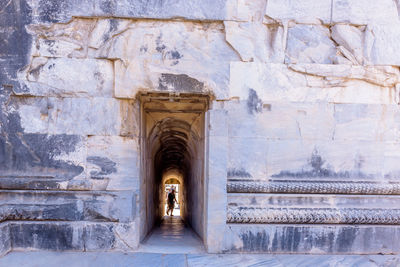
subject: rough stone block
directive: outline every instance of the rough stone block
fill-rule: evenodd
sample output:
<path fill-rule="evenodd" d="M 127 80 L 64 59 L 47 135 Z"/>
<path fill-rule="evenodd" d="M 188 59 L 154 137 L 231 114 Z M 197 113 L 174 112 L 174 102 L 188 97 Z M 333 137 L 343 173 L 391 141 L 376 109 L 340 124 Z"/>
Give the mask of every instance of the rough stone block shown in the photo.
<path fill-rule="evenodd" d="M 270 0 L 267 4 L 265 14 L 268 19 L 279 22 L 283 22 L 292 20 L 298 23 L 320 24 L 321 22 L 325 24 L 329 24 L 331 19 L 331 0 L 323 0 L 319 1 L 309 0 L 304 1 L 300 0 L 283 0 Z"/>
<path fill-rule="evenodd" d="M 35 0 L 29 3 L 35 15 L 34 20 L 38 22 L 66 22 L 74 16 L 77 17 L 114 17 L 166 19 L 181 18 L 191 20 L 216 20 L 235 19 L 238 14 L 237 1 L 216 0 L 218 1 L 204 1 L 198 0 L 187 2 L 188 1 L 177 0 L 165 2 L 159 0 L 155 0 L 143 2 L 133 2 L 129 0 L 125 0 L 116 2 L 109 0 L 104 0 L 100 1 L 92 0 L 82 1 L 78 0 L 74 0 L 66 2 L 54 2 L 46 0 Z"/>
<path fill-rule="evenodd" d="M 372 23 L 367 25 L 364 47 L 364 51 L 366 59 L 366 63 L 369 65 L 389 65 L 400 66 L 400 57 L 397 52 L 400 48 L 400 21 L 395 20 L 385 23 Z"/>
<path fill-rule="evenodd" d="M 102 250 L 110 250 L 114 248 L 115 244 L 115 240 L 116 238 L 113 231 L 115 225 L 111 224 L 91 224 L 85 226 L 83 234 L 83 238 L 85 242 L 85 248 L 87 251 Z"/>
<path fill-rule="evenodd" d="M 54 58 L 35 57 L 29 66 L 22 72 L 18 74 L 21 81 L 25 81 L 25 85 L 28 92 L 24 92 L 23 94 L 39 96 L 83 97 L 113 97 L 113 85 L 114 79 L 113 64 L 110 60 L 90 59 Z"/>
<path fill-rule="evenodd" d="M 21 223 L 14 223 L 10 224 L 10 232 L 12 240 L 13 249 L 22 249 L 26 248 L 33 249 L 40 249 L 61 251 L 68 250 L 74 250 L 83 251 L 85 242 L 83 238 L 83 232 L 84 228 L 83 224 L 70 224 L 62 222 L 50 223 L 25 222 Z"/>
<path fill-rule="evenodd" d="M 50 112 L 50 114 L 52 121 L 49 126 L 49 133 L 64 133 L 90 135 L 116 135 L 120 134 L 122 119 L 120 115 L 121 108 L 119 100 L 111 98 L 99 98 L 64 98 L 60 99 L 52 98 L 49 99 L 54 108 Z"/>
<path fill-rule="evenodd" d="M 363 179 L 380 181 L 382 178 L 384 143 L 368 141 L 332 141 L 334 142 L 305 140 L 297 141 L 271 141 L 268 142 L 268 176 L 275 178 L 281 178 L 286 179 L 291 178 L 296 179 L 300 179 L 318 178 L 340 180 Z"/>
<path fill-rule="evenodd" d="M 128 251 L 136 250 L 138 247 L 140 242 L 139 237 L 139 220 L 135 220 L 135 221 L 128 223 L 119 223 L 115 226 L 114 230 L 115 240 L 115 246 L 117 249 L 124 250 L 130 250 Z"/>
<path fill-rule="evenodd" d="M 289 253 L 336 254 L 340 253 L 357 254 L 396 254 L 400 251 L 400 247 L 397 241 L 400 233 L 400 226 L 345 226 L 347 225 L 329 226 L 315 225 L 311 226 L 275 224 L 276 225 L 240 225 L 228 224 L 226 238 L 226 251 L 235 252 L 269 253 L 273 252 L 278 253 Z"/>
<path fill-rule="evenodd" d="M 49 110 L 51 110 L 52 106 L 48 99 L 43 97 L 14 97 L 14 103 L 18 105 L 18 113 L 20 117 L 20 122 L 23 129 L 25 133 L 48 133 L 49 121 Z"/>
<path fill-rule="evenodd" d="M 104 192 L 66 191 L 25 191 L 20 190 L 16 191 L 1 191 L 0 196 L 2 200 L 0 207 L 0 221 L 7 220 L 48 220 L 79 221 L 108 221 L 127 222 L 132 221 L 135 215 L 136 195 L 129 191 L 115 192 L 116 193 Z"/>
<path fill-rule="evenodd" d="M 311 63 L 332 64 L 336 59 L 336 46 L 330 37 L 330 29 L 323 25 L 315 25 L 297 24 L 288 29 L 286 49 L 285 63 Z"/>
<path fill-rule="evenodd" d="M 340 47 L 338 48 L 344 55 L 347 58 L 354 64 L 363 64 L 365 61 L 363 52 L 365 33 L 365 26 L 358 26 L 360 27 L 350 25 L 342 24 L 336 24 L 330 28 L 331 32 L 331 37 Z"/>
<path fill-rule="evenodd" d="M 139 130 L 138 119 L 139 121 L 139 110 L 138 103 L 133 102 L 133 100 L 109 98 L 90 98 L 86 97 L 78 98 L 30 97 L 16 96 L 12 98 L 14 104 L 18 106 L 18 112 L 22 127 L 25 133 L 57 134 L 72 133 L 70 134 L 97 135 L 119 135 L 130 138 L 138 136 Z"/>
<path fill-rule="evenodd" d="M 239 58 L 231 47 L 226 42 L 223 32 L 223 25 L 218 23 L 208 23 L 207 27 L 194 23 L 184 22 L 186 23 L 172 22 L 165 23 L 157 22 L 148 22 L 142 21 L 134 24 L 126 31 L 118 35 L 105 46 L 99 49 L 98 56 L 110 58 L 120 58 L 115 63 L 115 96 L 125 98 L 134 98 L 140 89 L 145 91 L 154 90 L 171 92 L 202 93 L 212 93 L 219 99 L 226 99 L 229 76 L 229 62 Z"/>
<path fill-rule="evenodd" d="M 87 173 L 88 177 L 100 179 L 108 179 L 107 190 L 138 190 L 139 188 L 140 165 L 139 158 L 139 147 L 137 139 L 133 139 L 116 136 L 89 136 L 88 141 L 87 168 Z"/>
<path fill-rule="evenodd" d="M 229 118 L 228 122 L 229 126 L 229 137 L 259 137 L 271 139 L 318 139 L 331 140 L 334 128 L 333 105 L 328 103 L 289 103 L 263 102 L 259 99 L 255 97 L 255 94 L 250 92 L 247 101 L 230 101 L 227 105 L 226 109 L 228 110 Z"/>
<path fill-rule="evenodd" d="M 126 250 L 132 249 L 138 246 L 137 239 L 133 233 L 129 237 L 131 243 L 124 243 L 126 237 L 120 237 L 116 230 L 129 224 L 106 223 L 96 222 L 13 222 L 10 225 L 10 233 L 11 241 L 13 245 L 13 249 L 19 250 L 24 249 L 45 250 L 66 251 L 70 250 L 77 251 L 95 251 Z M 132 247 L 127 247 L 129 245 Z"/>
<path fill-rule="evenodd" d="M 228 115 L 227 110 L 223 109 L 217 109 L 213 108 L 213 109 L 208 111 L 209 123 L 207 132 L 209 136 L 217 136 L 224 137 L 228 136 Z M 214 103 L 215 106 L 219 103 Z"/>
<path fill-rule="evenodd" d="M 85 138 L 78 135 L 72 135 L 62 134 L 58 135 L 36 134 L 24 134 L 19 123 L 17 114 L 11 118 L 12 122 L 15 127 L 16 132 L 11 131 L 6 135 L 8 142 L 0 142 L 0 147 L 2 147 L 2 151 L 7 151 L 4 155 L 3 159 L 0 163 L 0 167 L 2 171 L 1 176 L 5 177 L 40 178 L 44 179 L 49 178 L 60 178 L 64 180 L 73 178 L 83 174 L 85 163 L 82 156 L 85 154 Z"/>
<path fill-rule="evenodd" d="M 332 8 L 332 23 L 345 23 L 359 25 L 364 25 L 370 23 L 392 23 L 398 20 L 397 7 L 395 1 L 389 0 L 374 1 L 368 0 L 334 0 Z"/>
<path fill-rule="evenodd" d="M 358 66 L 342 65 L 312 64 L 296 64 L 290 65 L 269 63 L 267 64 L 253 63 L 231 62 L 230 79 L 230 97 L 238 97 L 241 99 L 248 99 L 251 92 L 255 91 L 254 95 L 263 102 L 280 102 L 284 101 L 301 102 L 319 102 L 352 103 L 391 104 L 396 104 L 395 90 L 394 86 L 398 78 L 398 70 L 392 67 L 372 68 Z"/>
<path fill-rule="evenodd" d="M 264 179 L 267 175 L 267 151 L 268 151 L 266 138 L 240 138 L 230 137 L 228 143 L 228 167 L 227 174 L 228 178 L 232 179 Z"/>
<path fill-rule="evenodd" d="M 96 22 L 95 26 L 90 35 L 90 38 L 88 42 L 88 47 L 94 49 L 98 49 L 102 47 L 115 35 L 121 34 L 123 31 L 127 30 L 130 25 L 134 21 L 127 19 L 101 19 Z"/>
<path fill-rule="evenodd" d="M 377 105 L 355 104 L 335 104 L 334 107 L 335 128 L 332 138 L 335 140 L 348 140 L 393 141 L 399 140 L 399 132 L 400 132 L 398 120 L 400 113 L 397 105 Z"/>
<path fill-rule="evenodd" d="M 384 156 L 383 163 L 383 169 L 384 177 L 388 180 L 397 180 L 398 182 L 400 175 L 400 170 L 398 162 L 399 162 L 400 158 L 400 146 L 398 142 L 397 141 L 393 142 L 388 141 L 390 142 L 385 142 L 383 148 L 384 149 L 383 156 Z"/>
<path fill-rule="evenodd" d="M 10 224 L 2 222 L 4 223 L 0 223 L 0 257 L 4 256 L 6 254 L 10 251 L 11 251 L 11 242 L 9 225 Z"/>
<path fill-rule="evenodd" d="M 251 62 L 268 62 L 283 63 L 284 55 L 284 30 L 282 26 L 275 24 L 265 24 L 249 22 L 244 23 L 229 21 L 224 22 L 227 42 L 239 53 L 242 61 Z"/>
<path fill-rule="evenodd" d="M 93 35 L 92 30 L 97 20 L 89 19 L 79 18 L 71 20 L 67 23 L 47 24 L 31 24 L 26 27 L 28 32 L 32 35 L 34 39 L 32 45 L 31 52 L 33 56 L 37 57 L 60 58 L 84 58 L 87 56 L 88 44 L 87 40 Z"/>

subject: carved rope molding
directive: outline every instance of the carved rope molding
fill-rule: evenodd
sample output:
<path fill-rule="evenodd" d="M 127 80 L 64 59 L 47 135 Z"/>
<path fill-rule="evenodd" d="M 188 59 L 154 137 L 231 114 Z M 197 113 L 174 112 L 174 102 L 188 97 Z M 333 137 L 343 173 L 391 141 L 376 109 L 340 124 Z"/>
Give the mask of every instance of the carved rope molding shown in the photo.
<path fill-rule="evenodd" d="M 303 224 L 387 224 L 391 225 L 400 224 L 400 209 L 361 209 L 349 208 L 337 209 L 315 208 L 261 208 L 239 207 L 229 207 L 227 215 L 227 223 L 280 223 Z"/>
<path fill-rule="evenodd" d="M 384 183 L 362 182 L 334 182 L 314 181 L 312 182 L 286 181 L 258 182 L 250 181 L 228 181 L 227 188 L 228 193 L 298 193 L 321 194 L 370 194 L 393 195 L 400 195 L 400 183 Z"/>

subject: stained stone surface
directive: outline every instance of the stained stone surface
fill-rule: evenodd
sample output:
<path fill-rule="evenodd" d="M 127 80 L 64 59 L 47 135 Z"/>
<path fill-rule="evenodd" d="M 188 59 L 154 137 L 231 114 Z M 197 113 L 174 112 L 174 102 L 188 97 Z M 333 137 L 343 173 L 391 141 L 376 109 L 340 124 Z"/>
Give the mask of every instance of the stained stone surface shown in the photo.
<path fill-rule="evenodd" d="M 185 104 L 194 114 L 189 127 L 201 133 L 201 148 L 181 147 L 179 153 L 190 149 L 191 157 L 186 157 L 187 173 L 203 174 L 191 184 L 193 195 L 202 202 L 199 209 L 204 215 L 193 224 L 208 252 L 344 253 L 349 254 L 399 253 L 398 239 L 400 158 L 400 39 L 399 0 L 221 0 L 117 1 L 11 0 L 0 2 L 0 151 L 0 256 L 14 249 L 73 250 L 86 251 L 137 250 L 143 238 L 143 229 L 151 229 L 154 218 L 145 218 L 145 203 L 151 203 L 158 189 L 143 190 L 149 183 L 145 174 L 154 172 L 155 151 L 146 151 L 146 128 L 144 124 L 143 95 L 157 94 L 169 104 L 152 107 L 152 125 L 159 123 L 161 118 L 177 119 L 186 117 L 184 110 L 176 110 L 182 95 L 192 98 Z M 398 264 L 398 257 L 382 259 L 348 257 L 338 260 L 349 264 Z M 225 264 L 228 258 L 217 256 L 181 256 L 189 265 L 198 266 L 211 259 Z M 258 263 L 290 265 L 293 258 L 274 257 Z M 142 260 L 152 259 L 159 265 L 172 263 L 171 258 L 161 255 L 152 257 L 146 254 Z M 199 95 L 207 96 L 208 102 L 197 111 Z M 236 259 L 242 263 L 248 258 Z M 204 117 L 204 125 L 198 120 Z"/>
<path fill-rule="evenodd" d="M 97 266 L 101 267 L 116 266 L 154 266 L 167 267 L 174 266 L 179 267 L 187 266 L 191 267 L 216 266 L 274 266 L 279 267 L 302 266 L 311 266 L 315 265 L 322 266 L 362 266 L 373 267 L 396 266 L 400 263 L 400 259 L 398 255 L 315 255 L 261 254 L 231 254 L 227 255 L 219 254 L 172 254 L 132 252 L 128 253 L 118 252 L 87 252 L 83 253 L 75 252 L 12 252 L 0 259 L 0 266 L 48 266 L 50 262 L 54 266 Z"/>

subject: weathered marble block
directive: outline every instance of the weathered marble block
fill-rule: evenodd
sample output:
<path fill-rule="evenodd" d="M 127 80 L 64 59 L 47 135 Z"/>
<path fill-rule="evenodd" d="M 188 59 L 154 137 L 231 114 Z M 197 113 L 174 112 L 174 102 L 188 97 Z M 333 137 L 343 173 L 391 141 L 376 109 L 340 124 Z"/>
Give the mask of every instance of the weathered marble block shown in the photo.
<path fill-rule="evenodd" d="M 337 226 L 329 225 L 287 225 L 283 224 L 267 225 L 242 225 L 228 224 L 225 241 L 226 249 L 231 252 L 270 253 L 293 253 L 328 254 L 348 253 L 357 254 L 363 253 L 374 254 L 378 253 L 389 254 L 397 254 L 400 249 L 398 241 L 400 228 L 399 226 L 345 226 L 341 225 Z"/>
<path fill-rule="evenodd" d="M 398 15 L 397 10 L 396 1 L 386 0 L 382 0 L 378 2 L 369 0 L 334 0 L 332 8 L 332 23 L 345 23 L 350 24 L 363 25 L 376 22 L 383 23 L 392 23 L 398 20 Z"/>
<path fill-rule="evenodd" d="M 273 178 L 292 179 L 306 179 L 317 178 L 339 180 L 363 180 L 380 181 L 384 178 L 385 181 L 398 180 L 398 167 L 395 163 L 398 159 L 397 144 L 392 142 L 354 141 L 333 141 L 329 142 L 305 140 L 272 140 L 268 142 L 267 164 L 268 162 L 268 176 Z"/>
<path fill-rule="evenodd" d="M 320 24 L 321 22 L 325 23 L 329 23 L 331 19 L 331 0 L 323 0 L 319 1 L 307 0 L 306 1 L 298 0 L 292 1 L 294 0 L 272 0 L 267 3 L 265 14 L 267 18 L 267 20 L 271 19 L 274 21 L 280 22 L 282 23 L 291 20 L 295 21 L 299 23 Z"/>
<path fill-rule="evenodd" d="M 331 140 L 334 133 L 335 124 L 334 111 L 334 104 L 326 103 L 310 103 L 288 102 L 275 102 L 263 101 L 256 95 L 255 91 L 249 91 L 249 95 L 246 100 L 234 100 L 227 103 L 229 132 L 230 137 L 252 138 L 257 137 L 257 138 L 278 139 L 282 140 L 287 139 L 298 139 Z"/>
<path fill-rule="evenodd" d="M 0 221 L 15 220 L 33 220 L 54 221 L 58 220 L 65 221 L 92 221 L 115 222 L 129 222 L 134 219 L 136 210 L 136 196 L 134 193 L 127 191 L 116 192 L 112 193 L 108 192 L 62 191 L 26 191 L 22 190 L 16 191 L 11 191 L 1 190 L 0 197 L 2 201 L 0 205 Z"/>
<path fill-rule="evenodd" d="M 6 254 L 10 251 L 11 251 L 11 244 L 10 231 L 9 224 L 6 222 L 1 222 L 0 225 L 0 257 Z"/>
<path fill-rule="evenodd" d="M 140 162 L 140 154 L 138 140 L 116 136 L 92 136 L 88 138 L 87 170 L 87 176 L 96 179 L 107 179 L 108 181 L 107 190 L 139 190 Z"/>
<path fill-rule="evenodd" d="M 295 64 L 291 65 L 267 63 L 268 64 L 255 63 L 231 62 L 230 97 L 238 97 L 246 100 L 253 89 L 258 97 L 261 101 L 270 102 L 323 102 L 346 103 L 391 104 L 396 104 L 397 99 L 395 95 L 396 90 L 394 87 L 398 79 L 398 70 L 392 67 L 372 68 L 358 66 L 342 65 L 310 64 Z"/>
<path fill-rule="evenodd" d="M 334 119 L 335 121 L 334 132 L 331 139 L 338 140 L 382 141 L 393 142 L 397 142 L 400 137 L 400 127 L 398 120 L 400 113 L 399 105 L 382 105 L 360 104 L 334 104 Z"/>
<path fill-rule="evenodd" d="M 21 119 L 21 127 L 28 133 L 61 134 L 96 135 L 118 135 L 130 137 L 137 136 L 139 127 L 137 123 L 138 119 L 138 112 L 133 102 L 129 100 L 111 98 L 95 97 L 91 98 L 87 97 L 59 98 L 51 97 L 42 98 L 34 97 L 36 98 L 14 97 L 15 104 L 19 107 L 18 112 Z"/>
<path fill-rule="evenodd" d="M 189 20 L 222 20 L 237 19 L 239 13 L 237 1 L 218 0 L 216 1 L 204 1 L 198 0 L 187 2 L 188 1 L 177 0 L 165 2 L 157 0 L 153 0 L 148 2 L 133 2 L 126 0 L 116 2 L 109 0 L 98 1 L 94 0 L 83 1 L 75 0 L 61 3 L 43 0 L 35 0 L 29 3 L 35 14 L 34 20 L 38 22 L 65 22 L 69 20 L 74 16 L 80 17 L 84 16 L 91 17 L 116 17 L 139 18 L 166 19 L 183 18 Z"/>
<path fill-rule="evenodd" d="M 297 63 L 312 63 L 331 64 L 337 60 L 336 45 L 330 37 L 330 29 L 324 25 L 317 25 L 298 24 L 288 28 L 285 61 L 286 64 Z"/>
<path fill-rule="evenodd" d="M 26 95 L 45 96 L 68 97 L 113 97 L 113 82 L 114 78 L 113 67 L 113 63 L 107 60 L 93 59 L 52 58 L 40 57 L 34 57 L 28 68 L 19 73 L 19 77 L 25 84 L 25 90 L 22 94 Z"/>
<path fill-rule="evenodd" d="M 13 249 L 22 249 L 45 250 L 64 251 L 68 250 L 79 251 L 97 251 L 124 250 L 135 249 L 137 245 L 131 242 L 131 240 L 138 240 L 126 231 L 119 229 L 122 227 L 126 229 L 133 227 L 132 224 L 96 223 L 84 222 L 14 222 L 10 224 L 10 234 L 12 241 Z M 115 233 L 121 234 L 125 232 L 125 235 L 120 235 Z"/>
<path fill-rule="evenodd" d="M 227 41 L 239 54 L 242 61 L 249 62 L 268 62 L 283 63 L 284 57 L 284 45 L 286 36 L 285 31 L 282 25 L 274 24 L 266 24 L 250 22 L 244 22 L 225 21 L 224 23 Z"/>
<path fill-rule="evenodd" d="M 228 178 L 245 179 L 264 179 L 267 175 L 268 162 L 267 161 L 268 144 L 266 138 L 246 138 L 230 137 L 228 140 L 228 165 L 227 174 Z"/>

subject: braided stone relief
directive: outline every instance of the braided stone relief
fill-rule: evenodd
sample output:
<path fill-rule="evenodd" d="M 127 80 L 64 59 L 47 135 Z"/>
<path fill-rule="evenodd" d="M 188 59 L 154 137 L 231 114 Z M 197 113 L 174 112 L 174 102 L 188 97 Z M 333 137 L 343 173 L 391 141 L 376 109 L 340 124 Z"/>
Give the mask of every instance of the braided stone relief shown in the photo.
<path fill-rule="evenodd" d="M 349 208 L 337 209 L 315 208 L 262 208 L 240 207 L 228 207 L 227 218 L 227 223 L 274 223 L 319 224 L 317 223 L 326 224 L 378 224 L 395 225 L 400 224 L 400 209 L 363 209 Z"/>
<path fill-rule="evenodd" d="M 400 183 L 384 183 L 362 182 L 327 182 L 319 181 L 307 182 L 287 181 L 277 182 L 279 181 L 269 182 L 258 182 L 236 181 L 229 181 L 227 184 L 227 189 L 228 193 L 297 193 L 320 194 L 368 194 L 391 195 L 400 195 Z"/>

